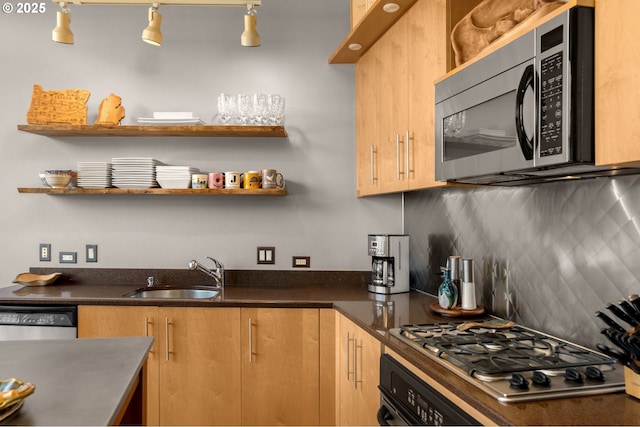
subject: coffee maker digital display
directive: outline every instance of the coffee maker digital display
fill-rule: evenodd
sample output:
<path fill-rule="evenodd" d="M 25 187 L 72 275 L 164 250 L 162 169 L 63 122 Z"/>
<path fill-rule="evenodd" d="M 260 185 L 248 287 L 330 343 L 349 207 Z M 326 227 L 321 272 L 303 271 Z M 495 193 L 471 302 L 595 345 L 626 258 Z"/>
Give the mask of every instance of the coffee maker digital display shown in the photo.
<path fill-rule="evenodd" d="M 381 294 L 393 294 L 409 292 L 409 235 L 398 235 L 378 234 L 376 235 L 368 235 L 368 255 L 372 257 L 371 272 L 371 280 L 368 288 L 369 292 Z"/>

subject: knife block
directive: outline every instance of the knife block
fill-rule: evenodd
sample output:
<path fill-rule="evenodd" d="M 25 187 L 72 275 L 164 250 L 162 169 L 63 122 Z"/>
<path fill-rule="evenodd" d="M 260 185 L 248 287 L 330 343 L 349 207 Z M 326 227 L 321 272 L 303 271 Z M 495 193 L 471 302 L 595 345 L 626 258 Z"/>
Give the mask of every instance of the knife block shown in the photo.
<path fill-rule="evenodd" d="M 625 385 L 625 389 L 626 393 L 640 400 L 640 375 L 635 373 L 634 371 L 627 367 L 624 367 Z"/>

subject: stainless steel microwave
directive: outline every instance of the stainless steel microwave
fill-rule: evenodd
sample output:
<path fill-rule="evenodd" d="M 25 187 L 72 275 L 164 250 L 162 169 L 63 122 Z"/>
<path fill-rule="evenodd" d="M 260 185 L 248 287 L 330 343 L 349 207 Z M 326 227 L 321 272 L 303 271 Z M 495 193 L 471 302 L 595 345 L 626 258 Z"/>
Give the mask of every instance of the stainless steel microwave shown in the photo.
<path fill-rule="evenodd" d="M 465 67 L 436 84 L 436 115 L 435 119 L 436 159 L 435 172 L 437 180 L 484 184 L 517 185 L 574 176 L 606 175 L 612 168 L 594 166 L 594 9 L 589 7 L 575 6 L 479 60 Z"/>

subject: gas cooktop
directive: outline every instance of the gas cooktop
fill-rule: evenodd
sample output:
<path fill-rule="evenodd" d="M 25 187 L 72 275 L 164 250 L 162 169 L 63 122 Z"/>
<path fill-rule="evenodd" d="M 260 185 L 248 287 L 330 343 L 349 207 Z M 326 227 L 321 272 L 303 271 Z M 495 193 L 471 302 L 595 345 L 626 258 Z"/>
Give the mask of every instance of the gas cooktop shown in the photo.
<path fill-rule="evenodd" d="M 578 345 L 516 324 L 506 329 L 497 329 L 490 326 L 476 327 L 462 330 L 466 322 L 441 322 L 443 323 L 406 325 L 390 330 L 391 334 L 410 344 L 429 357 L 500 401 L 509 402 L 538 400 L 574 396 L 581 396 L 624 391 L 624 373 L 621 366 L 616 366 L 616 361 L 600 353 Z"/>

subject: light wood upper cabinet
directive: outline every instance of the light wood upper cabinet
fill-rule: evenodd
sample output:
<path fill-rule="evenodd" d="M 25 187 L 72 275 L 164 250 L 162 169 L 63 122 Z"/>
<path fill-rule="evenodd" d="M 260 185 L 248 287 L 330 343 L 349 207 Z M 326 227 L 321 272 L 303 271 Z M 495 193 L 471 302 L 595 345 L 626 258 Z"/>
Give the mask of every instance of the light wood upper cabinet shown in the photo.
<path fill-rule="evenodd" d="M 380 102 L 381 80 L 380 76 L 381 64 L 380 45 L 375 43 L 360 59 L 355 65 L 356 73 L 355 85 L 356 97 L 356 183 L 357 195 L 361 196 L 380 193 L 380 159 L 381 151 L 380 128 L 381 106 Z"/>
<path fill-rule="evenodd" d="M 296 309 L 242 308 L 242 425 L 319 425 L 319 374 L 320 359 L 319 338 L 320 340 L 319 309 Z"/>
<path fill-rule="evenodd" d="M 360 59 L 356 65 L 356 150 L 357 196 L 407 191 L 445 185 L 434 178 L 434 136 L 434 114 L 435 108 L 434 81 L 446 72 L 447 43 L 446 28 L 447 0 L 417 1 Z"/>
<path fill-rule="evenodd" d="M 406 139 L 406 134 L 409 130 L 408 114 L 409 110 L 409 99 L 408 40 L 408 18 L 405 14 L 378 42 L 381 50 L 381 87 L 380 100 L 381 110 L 379 139 L 381 144 L 380 166 L 380 192 L 386 193 L 393 192 L 400 192 L 407 189 L 407 169 L 408 147 Z"/>
<path fill-rule="evenodd" d="M 608 0 L 596 2 L 595 14 L 596 35 L 595 44 L 595 115 L 596 165 L 609 165 L 640 166 L 640 122 L 637 115 L 640 110 L 640 79 L 638 79 L 638 69 L 640 65 L 640 50 L 632 46 L 640 37 L 640 28 L 636 20 L 640 14 L 640 2 L 636 0 Z"/>
<path fill-rule="evenodd" d="M 446 17 L 446 1 L 442 0 L 435 1 L 418 1 L 409 11 L 407 15 L 409 31 L 408 43 L 409 95 L 408 107 L 410 139 L 409 144 L 408 185 L 410 190 L 446 185 L 435 180 L 435 80 L 441 76 L 447 69 L 447 48 L 448 42 Z"/>
<path fill-rule="evenodd" d="M 380 403 L 380 396 L 378 388 L 380 372 L 379 367 L 383 344 L 354 323 L 336 312 L 336 417 L 336 425 L 354 426 L 367 425 L 378 425 L 376 416 Z"/>

